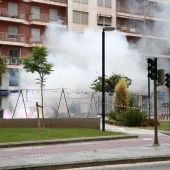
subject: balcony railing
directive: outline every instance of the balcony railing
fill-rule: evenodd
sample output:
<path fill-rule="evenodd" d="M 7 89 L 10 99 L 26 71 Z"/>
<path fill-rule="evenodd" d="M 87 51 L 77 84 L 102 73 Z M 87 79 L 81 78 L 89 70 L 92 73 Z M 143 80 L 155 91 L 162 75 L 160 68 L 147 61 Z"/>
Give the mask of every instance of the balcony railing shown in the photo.
<path fill-rule="evenodd" d="M 24 43 L 25 41 L 25 35 L 23 34 L 16 34 L 12 33 L 0 32 L 0 41 L 7 41 L 16 42 L 20 42 Z"/>
<path fill-rule="evenodd" d="M 44 38 L 46 37 L 42 36 L 31 36 L 29 39 L 29 43 L 32 44 L 43 44 Z"/>
<path fill-rule="evenodd" d="M 137 34 L 144 34 L 144 28 L 142 27 L 137 27 L 129 26 L 121 25 L 117 25 L 117 29 L 122 31 L 125 32 Z"/>
<path fill-rule="evenodd" d="M 166 38 L 170 37 L 170 33 L 169 32 L 165 32 L 161 31 L 158 29 L 154 29 L 148 28 L 148 27 L 144 29 L 144 25 L 143 27 L 137 27 L 122 25 L 117 25 L 117 29 L 124 32 L 135 34 L 142 34 L 148 36 L 153 36 L 162 37 L 166 37 Z"/>
<path fill-rule="evenodd" d="M 21 63 L 21 58 L 19 57 L 5 57 L 5 61 L 7 65 L 20 65 Z"/>
<path fill-rule="evenodd" d="M 36 1 L 41 2 L 46 2 L 44 3 L 52 2 L 65 3 L 66 5 L 67 1 L 68 0 L 28 0 L 30 2 L 34 2 L 34 1 L 38 2 Z"/>
<path fill-rule="evenodd" d="M 25 12 L 23 11 L 19 11 L 6 9 L 4 8 L 0 8 L 0 17 L 5 17 L 19 19 L 25 19 Z"/>
<path fill-rule="evenodd" d="M 50 21 L 55 22 L 57 22 L 63 25 L 66 25 L 66 17 L 58 16 L 53 16 L 51 17 L 50 15 L 46 14 L 30 14 L 29 17 L 30 22 L 31 21 L 46 22 L 52 22 Z"/>
<path fill-rule="evenodd" d="M 151 8 L 146 8 L 144 9 L 143 7 L 135 6 L 128 7 L 122 6 L 117 6 L 117 12 L 120 12 L 130 14 L 140 15 L 144 16 L 145 15 L 147 17 L 159 18 L 164 19 L 168 19 L 169 21 L 169 15 L 166 15 L 168 14 L 162 11 L 158 11 L 157 9 Z"/>
<path fill-rule="evenodd" d="M 62 3 L 67 3 L 67 0 L 49 0 L 47 1 L 52 1 Z"/>

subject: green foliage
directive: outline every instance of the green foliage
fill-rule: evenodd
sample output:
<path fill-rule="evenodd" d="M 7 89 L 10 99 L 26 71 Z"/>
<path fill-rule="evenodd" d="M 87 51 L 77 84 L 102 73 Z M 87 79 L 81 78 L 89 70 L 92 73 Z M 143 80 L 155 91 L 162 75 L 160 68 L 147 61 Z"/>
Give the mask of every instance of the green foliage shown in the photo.
<path fill-rule="evenodd" d="M 23 60 L 22 64 L 24 65 L 24 69 L 28 72 L 32 72 L 32 73 L 36 72 L 40 75 L 40 79 L 46 75 L 50 74 L 52 70 L 53 64 L 47 62 L 47 58 L 48 54 L 47 47 L 43 46 L 35 46 L 33 49 L 32 54 L 28 56 L 23 58 Z"/>
<path fill-rule="evenodd" d="M 125 108 L 127 109 L 125 109 L 119 112 L 111 111 L 109 114 L 109 123 L 112 123 L 116 125 L 121 125 L 133 127 L 138 126 L 144 126 L 142 125 L 146 122 L 147 118 L 147 113 L 143 111 L 140 110 L 140 108 L 134 109 L 133 108 L 129 109 Z"/>
<path fill-rule="evenodd" d="M 124 110 L 124 106 L 129 106 L 129 94 L 127 86 L 124 78 L 122 78 L 117 84 L 115 88 L 115 93 L 114 102 L 116 106 L 116 111 L 123 110 Z"/>
<path fill-rule="evenodd" d="M 105 91 L 108 92 L 112 92 L 113 94 L 116 85 L 122 77 L 123 78 L 124 78 L 126 82 L 127 87 L 129 87 L 131 84 L 132 80 L 129 78 L 125 76 L 120 76 L 122 75 L 112 73 L 112 75 L 108 77 L 109 76 L 105 76 Z M 92 89 L 96 91 L 102 92 L 102 76 L 97 76 L 99 77 L 95 80 L 93 82 L 90 87 Z"/>
<path fill-rule="evenodd" d="M 109 119 L 108 123 L 110 123 L 116 125 L 122 125 L 121 118 L 120 117 L 120 113 L 115 111 L 110 111 L 109 114 Z"/>
<path fill-rule="evenodd" d="M 2 82 L 2 74 L 5 73 L 6 69 L 6 67 L 5 58 L 2 56 L 0 56 L 0 86 Z"/>
<path fill-rule="evenodd" d="M 121 114 L 122 114 L 121 116 L 121 120 L 124 126 L 132 126 L 130 127 L 135 126 L 141 126 L 144 121 L 145 123 L 146 118 L 147 120 L 147 116 L 146 112 L 142 111 L 139 109 L 128 109 L 124 110 Z"/>
<path fill-rule="evenodd" d="M 28 56 L 23 58 L 22 63 L 24 67 L 24 68 L 27 72 L 31 72 L 32 73 L 37 72 L 39 74 L 39 78 L 36 79 L 41 86 L 42 88 L 45 84 L 44 85 L 45 81 L 45 75 L 49 75 L 51 73 L 53 65 L 52 63 L 48 63 L 47 58 L 48 54 L 47 47 L 43 46 L 35 46 L 33 49 L 32 53 Z"/>

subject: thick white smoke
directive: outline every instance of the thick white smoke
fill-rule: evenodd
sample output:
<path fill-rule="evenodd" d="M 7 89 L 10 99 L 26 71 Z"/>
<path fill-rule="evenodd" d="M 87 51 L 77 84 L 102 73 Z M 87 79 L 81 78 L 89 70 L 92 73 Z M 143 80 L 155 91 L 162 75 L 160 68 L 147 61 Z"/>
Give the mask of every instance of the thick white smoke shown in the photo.
<path fill-rule="evenodd" d="M 47 27 L 45 35 L 46 37 L 46 42 L 45 42 L 48 47 L 50 52 L 49 57 L 49 61 L 53 62 L 54 66 L 54 71 L 47 77 L 46 88 L 64 88 L 85 89 L 89 89 L 90 85 L 98 76 L 102 74 L 102 32 L 89 29 L 81 33 L 70 32 L 63 30 L 54 29 L 54 27 Z M 142 91 L 146 88 L 147 84 L 147 76 L 145 64 L 146 60 L 141 57 L 136 49 L 131 49 L 128 42 L 127 43 L 126 37 L 123 33 L 116 31 L 111 32 L 105 32 L 105 61 L 106 59 L 105 70 L 107 76 L 111 75 L 113 71 L 113 73 L 119 74 L 127 76 L 132 79 L 132 83 L 131 88 L 132 91 Z M 35 82 L 32 80 L 33 84 Z"/>

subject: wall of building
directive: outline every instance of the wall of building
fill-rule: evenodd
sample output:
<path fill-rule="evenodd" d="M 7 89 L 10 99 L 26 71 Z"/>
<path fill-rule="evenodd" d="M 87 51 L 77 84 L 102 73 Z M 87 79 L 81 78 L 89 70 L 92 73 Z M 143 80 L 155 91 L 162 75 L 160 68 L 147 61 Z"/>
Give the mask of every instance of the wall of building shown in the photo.
<path fill-rule="evenodd" d="M 88 28 L 90 28 L 96 30 L 101 30 L 102 28 L 102 27 L 97 25 L 98 17 L 100 15 L 104 16 L 108 17 L 107 16 L 112 18 L 112 26 L 116 27 L 116 0 L 111 0 L 112 5 L 111 7 L 107 7 L 99 6 L 97 4 L 97 0 L 95 1 L 91 1 L 89 0 L 88 3 L 86 3 L 74 2 L 73 0 L 69 0 L 71 1 L 68 1 L 68 30 L 69 30 L 77 32 L 81 32 Z M 83 24 L 74 23 L 73 20 L 73 10 L 77 11 L 86 12 L 88 13 L 88 23 L 87 25 Z"/>

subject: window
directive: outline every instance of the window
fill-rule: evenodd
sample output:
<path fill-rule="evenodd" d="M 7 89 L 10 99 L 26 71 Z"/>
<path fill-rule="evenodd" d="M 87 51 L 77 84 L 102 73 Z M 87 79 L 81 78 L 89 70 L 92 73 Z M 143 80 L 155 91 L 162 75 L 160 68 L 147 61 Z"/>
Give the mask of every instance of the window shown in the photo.
<path fill-rule="evenodd" d="M 53 21 L 58 21 L 58 10 L 52 9 L 50 9 L 50 20 Z"/>
<path fill-rule="evenodd" d="M 40 7 L 36 6 L 31 6 L 31 9 L 32 19 L 36 19 L 39 20 L 40 18 Z"/>
<path fill-rule="evenodd" d="M 100 6 L 108 7 L 112 7 L 111 0 L 97 0 L 97 5 Z"/>
<path fill-rule="evenodd" d="M 32 30 L 32 41 L 40 41 L 40 29 L 32 28 L 31 32 Z"/>
<path fill-rule="evenodd" d="M 9 16 L 14 18 L 18 18 L 18 7 L 17 3 L 13 3 L 9 2 L 8 5 L 8 12 Z"/>
<path fill-rule="evenodd" d="M 9 37 L 11 39 L 17 39 L 18 37 L 18 27 L 16 26 L 10 26 L 8 27 Z"/>
<path fill-rule="evenodd" d="M 104 26 L 111 26 L 111 17 L 99 16 L 98 15 L 98 20 L 97 25 Z"/>
<path fill-rule="evenodd" d="M 9 69 L 9 86 L 19 86 L 19 71 L 16 69 Z"/>
<path fill-rule="evenodd" d="M 84 3 L 88 4 L 88 0 L 72 0 L 75 2 Z"/>
<path fill-rule="evenodd" d="M 73 11 L 73 22 L 76 23 L 87 25 L 88 25 L 88 13 L 87 12 Z"/>
<path fill-rule="evenodd" d="M 10 49 L 9 52 L 9 57 L 19 57 L 19 54 L 17 49 Z"/>

